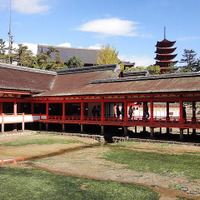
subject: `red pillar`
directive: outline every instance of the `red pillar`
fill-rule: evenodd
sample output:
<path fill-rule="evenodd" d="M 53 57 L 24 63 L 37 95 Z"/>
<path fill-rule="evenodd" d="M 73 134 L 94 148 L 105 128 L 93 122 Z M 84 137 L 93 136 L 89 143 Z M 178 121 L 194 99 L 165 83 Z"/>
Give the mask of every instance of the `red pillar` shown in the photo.
<path fill-rule="evenodd" d="M 127 100 L 125 100 L 124 103 L 124 122 L 127 122 L 128 121 L 127 110 Z"/>
<path fill-rule="evenodd" d="M 85 103 L 81 102 L 81 121 L 85 120 L 84 119 L 84 104 Z"/>
<path fill-rule="evenodd" d="M 104 122 L 104 102 L 105 101 L 101 100 L 101 122 Z"/>
<path fill-rule="evenodd" d="M 62 107 L 62 120 L 65 120 L 65 102 L 63 100 Z"/>
<path fill-rule="evenodd" d="M 181 99 L 179 102 L 179 111 L 180 119 L 179 120 L 180 124 L 183 124 L 184 120 L 183 119 L 183 102 Z"/>
<path fill-rule="evenodd" d="M 169 102 L 166 102 L 166 120 L 170 120 L 169 113 Z M 166 131 L 166 133 L 169 134 L 170 132 L 170 130 L 167 126 Z"/>
<path fill-rule="evenodd" d="M 150 113 L 151 117 L 150 120 L 151 124 L 154 123 L 154 115 L 153 110 L 154 106 L 153 105 L 153 101 L 151 99 L 150 104 Z"/>
<path fill-rule="evenodd" d="M 46 106 L 46 119 L 49 119 L 49 103 L 47 101 Z"/>
<path fill-rule="evenodd" d="M 145 114 L 146 106 L 146 102 L 143 102 L 143 119 L 145 119 Z"/>
<path fill-rule="evenodd" d="M 196 121 L 196 103 L 194 100 L 192 103 L 192 121 Z M 192 134 L 195 135 L 196 135 L 196 129 L 193 129 Z"/>

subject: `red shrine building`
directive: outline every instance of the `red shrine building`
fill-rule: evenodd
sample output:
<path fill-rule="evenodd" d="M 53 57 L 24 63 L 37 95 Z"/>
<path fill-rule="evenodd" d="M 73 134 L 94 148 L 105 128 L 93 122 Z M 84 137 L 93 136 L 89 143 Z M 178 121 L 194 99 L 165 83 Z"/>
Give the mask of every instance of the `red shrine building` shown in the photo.
<path fill-rule="evenodd" d="M 155 59 L 156 61 L 156 65 L 159 65 L 161 69 L 161 74 L 165 73 L 169 71 L 171 63 L 172 64 L 174 65 L 178 62 L 172 60 L 178 55 L 173 53 L 176 49 L 176 47 L 173 47 L 176 42 L 177 41 L 171 41 L 167 40 L 165 35 L 165 29 L 164 32 L 164 39 L 162 41 L 158 41 L 156 45 L 156 55 Z"/>
<path fill-rule="evenodd" d="M 55 71 L 47 71 L 0 63 L 0 119 L 1 133 L 17 128 L 24 130 L 27 129 L 44 129 L 48 130 L 52 125 L 57 125 L 61 131 L 65 131 L 68 126 L 73 125 L 79 126 L 82 133 L 85 127 L 93 125 L 100 127 L 101 134 L 105 134 L 105 127 L 123 127 L 126 136 L 128 127 L 135 127 L 136 132 L 138 125 L 145 128 L 150 126 L 150 137 L 154 137 L 154 129 L 164 127 L 167 131 L 170 128 L 178 128 L 180 131 L 180 139 L 183 139 L 183 129 L 190 129 L 194 131 L 200 128 L 200 121 L 197 116 L 196 107 L 196 102 L 200 101 L 200 73 L 196 72 L 190 73 L 185 73 L 154 75 L 139 72 L 137 76 L 124 76 L 118 64 L 107 65 L 70 69 Z M 184 105 L 189 102 L 192 106 L 191 113 L 185 113 Z M 164 105 L 162 115 L 158 108 L 159 103 Z M 130 106 L 134 108 L 130 115 Z"/>

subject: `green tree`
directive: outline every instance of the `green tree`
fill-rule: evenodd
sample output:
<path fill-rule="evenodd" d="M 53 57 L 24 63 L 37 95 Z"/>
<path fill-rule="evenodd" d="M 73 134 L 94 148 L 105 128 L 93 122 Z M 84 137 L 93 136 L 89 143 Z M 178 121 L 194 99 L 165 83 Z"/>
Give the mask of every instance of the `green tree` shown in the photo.
<path fill-rule="evenodd" d="M 169 71 L 165 73 L 171 74 L 169 73 L 176 73 L 174 72 L 179 73 L 181 72 L 179 71 L 177 66 L 173 63 L 170 63 L 169 67 Z"/>
<path fill-rule="evenodd" d="M 183 58 L 180 61 L 180 63 L 184 63 L 186 64 L 182 67 L 181 72 L 192 72 L 196 71 L 196 66 L 195 68 L 196 62 L 196 55 L 197 55 L 195 51 L 191 49 L 191 50 L 184 49 L 184 53 L 182 54 Z"/>
<path fill-rule="evenodd" d="M 78 56 L 72 56 L 74 57 L 70 57 L 70 59 L 64 64 L 66 64 L 68 68 L 77 68 L 84 67 L 84 62 L 81 60 L 80 59 Z"/>
<path fill-rule="evenodd" d="M 49 70 L 51 71 L 63 69 L 67 68 L 67 67 L 64 63 L 60 58 L 60 51 L 58 50 L 54 47 L 49 47 L 46 53 L 41 53 L 36 55 L 36 57 L 33 57 L 32 60 L 32 68 L 35 68 L 45 70 Z"/>
<path fill-rule="evenodd" d="M 150 70 L 153 72 L 150 74 L 154 75 L 156 75 L 160 74 L 160 66 L 156 65 L 151 65 L 147 67 L 146 70 Z"/>
<path fill-rule="evenodd" d="M 31 67 L 33 57 L 33 53 L 29 50 L 28 51 L 28 46 L 24 46 L 23 44 L 18 44 L 18 48 L 16 49 L 15 50 L 14 56 L 13 60 L 17 62 L 17 65 L 22 66 Z"/>
<path fill-rule="evenodd" d="M 2 40 L 4 39 L 0 39 L 0 62 L 5 62 L 5 58 L 6 58 L 5 54 L 6 50 L 5 41 Z"/>
<path fill-rule="evenodd" d="M 126 67 L 124 70 L 124 72 L 135 71 L 141 71 L 136 67 Z"/>
<path fill-rule="evenodd" d="M 198 59 L 197 59 L 194 65 L 195 71 L 198 72 L 200 71 L 200 58 Z"/>
<path fill-rule="evenodd" d="M 9 57 L 8 52 L 6 55 L 6 50 L 9 51 L 9 47 L 6 47 L 5 45 L 5 41 L 2 40 L 4 39 L 0 39 L 0 61 L 7 63 L 9 63 Z M 10 52 L 10 63 L 12 64 L 14 56 L 13 50 L 14 51 L 15 49 L 13 47 L 13 41 L 14 43 L 13 38 L 13 36 L 11 36 Z"/>
<path fill-rule="evenodd" d="M 52 46 L 49 46 L 47 51 L 48 52 L 44 53 L 50 57 L 53 57 L 52 53 L 56 53 L 56 56 L 58 56 L 60 52 L 59 50 Z"/>
<path fill-rule="evenodd" d="M 106 44 L 108 45 L 102 46 L 102 47 L 98 54 L 97 61 L 97 65 L 101 65 L 112 64 L 120 63 L 120 66 L 123 71 L 124 69 L 124 65 L 120 60 L 118 57 L 119 52 L 113 47 L 110 47 L 110 44 Z"/>
<path fill-rule="evenodd" d="M 2 40 L 4 39 L 0 39 L 0 56 L 5 55 L 6 49 L 5 41 Z"/>

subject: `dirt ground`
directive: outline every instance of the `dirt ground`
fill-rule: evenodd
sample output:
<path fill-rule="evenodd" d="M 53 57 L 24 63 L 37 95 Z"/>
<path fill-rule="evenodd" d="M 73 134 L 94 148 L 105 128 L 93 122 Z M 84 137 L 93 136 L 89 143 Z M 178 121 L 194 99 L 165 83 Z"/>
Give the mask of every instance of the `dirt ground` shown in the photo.
<path fill-rule="evenodd" d="M 61 144 L 55 143 L 57 144 L 45 145 L 27 145 L 18 147 L 10 146 L 0 146 L 0 160 L 11 159 L 29 157 L 39 156 L 61 151 L 64 149 L 66 150 L 78 147 L 82 147 L 86 145 L 90 145 L 97 144 L 98 142 L 92 139 L 88 138 L 84 138 L 72 136 L 59 136 L 53 135 L 54 140 L 55 139 L 70 140 L 75 140 L 83 143 L 81 143 Z M 26 133 L 22 135 L 12 135 L 12 134 L 5 136 L 0 136 L 0 144 L 20 140 L 45 139 L 52 138 L 52 136 L 50 135 L 32 134 Z"/>
<path fill-rule="evenodd" d="M 130 170 L 122 168 L 126 165 L 117 164 L 107 161 L 101 158 L 106 151 L 109 151 L 109 148 L 103 147 L 94 147 L 90 148 L 84 149 L 54 157 L 44 159 L 36 161 L 36 165 L 45 169 L 52 171 L 57 171 L 67 173 L 65 174 L 81 177 L 92 178 L 102 180 L 109 180 L 123 182 L 127 182 L 145 185 L 148 186 L 156 186 L 151 188 L 157 192 L 163 195 L 161 199 L 165 200 L 170 199 L 176 199 L 175 196 L 184 196 L 189 198 L 200 199 L 196 196 L 190 195 L 190 192 L 197 190 L 200 186 L 200 179 L 195 182 L 190 182 L 187 178 L 183 176 L 179 176 L 173 177 L 169 175 L 163 176 L 151 173 L 140 173 Z M 183 186 L 188 189 L 187 194 L 176 190 L 169 189 L 169 185 L 179 185 Z"/>
<path fill-rule="evenodd" d="M 62 145 L 58 144 L 52 145 L 30 145 L 17 148 L 19 147 L 0 147 L 0 159 L 3 157 L 18 157 L 22 156 L 26 157 L 30 157 L 52 153 L 64 149 L 71 149 L 71 150 L 60 155 L 39 159 L 34 162 L 34 167 L 53 172 L 54 173 L 58 173 L 80 177 L 102 180 L 108 180 L 138 184 L 147 186 L 161 195 L 161 200 L 175 200 L 179 196 L 192 199 L 200 199 L 199 194 L 195 195 L 193 193 L 200 190 L 200 179 L 192 182 L 183 176 L 178 176 L 174 177 L 169 174 L 167 176 L 163 176 L 151 173 L 140 173 L 124 168 L 125 165 L 118 164 L 102 159 L 103 154 L 109 150 L 109 147 L 101 146 L 94 146 L 91 148 L 79 148 L 84 144 L 80 143 L 74 143 L 72 144 Z M 191 153 L 200 152 L 200 147 L 181 145 L 165 145 L 144 143 L 141 143 L 129 148 L 134 151 L 141 151 L 161 153 L 181 154 L 185 153 L 189 154 Z M 22 135 L 24 136 L 0 137 L 0 144 L 6 141 L 12 141 L 18 139 L 49 137 L 44 135 Z M 60 139 L 61 137 L 64 139 L 78 140 L 84 142 L 87 144 L 96 144 L 97 142 L 91 139 L 82 138 L 66 136 L 54 136 L 54 138 Z M 186 192 L 169 188 L 170 185 L 179 185 L 185 188 Z M 14 166 L 25 167 L 26 162 L 18 164 Z M 74 151 L 70 151 L 74 148 L 78 148 Z"/>

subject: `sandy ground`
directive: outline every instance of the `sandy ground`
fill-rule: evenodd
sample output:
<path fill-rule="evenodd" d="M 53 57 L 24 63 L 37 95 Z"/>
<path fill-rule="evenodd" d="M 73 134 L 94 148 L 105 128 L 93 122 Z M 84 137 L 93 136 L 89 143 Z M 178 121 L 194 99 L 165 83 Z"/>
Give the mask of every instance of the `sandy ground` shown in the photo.
<path fill-rule="evenodd" d="M 193 199 L 200 199 L 200 194 L 194 195 L 195 191 L 200 191 L 200 179 L 192 182 L 187 178 L 183 176 L 178 176 L 174 177 L 169 174 L 167 176 L 163 176 L 151 173 L 140 173 L 124 168 L 125 165 L 118 164 L 102 159 L 104 153 L 110 150 L 110 147 L 98 146 L 94 146 L 91 148 L 81 148 L 85 145 L 93 145 L 97 143 L 95 140 L 91 139 L 67 136 L 53 136 L 56 139 L 71 140 L 77 140 L 85 143 L 62 144 L 44 145 L 29 145 L 21 147 L 14 147 L 0 146 L 0 160 L 3 159 L 25 157 L 29 157 L 40 156 L 45 154 L 49 154 L 60 151 L 62 154 L 41 159 L 35 160 L 35 167 L 55 173 L 61 173 L 74 176 L 102 180 L 109 180 L 121 182 L 125 182 L 139 184 L 147 186 L 161 195 L 161 200 L 173 200 L 177 199 L 176 196 L 180 196 Z M 136 145 L 127 148 L 134 151 L 140 151 L 161 153 L 180 154 L 192 154 L 200 151 L 200 147 L 180 145 L 154 144 L 144 143 L 139 143 Z M 0 137 L 0 144 L 7 142 L 16 140 L 46 138 L 52 137 L 52 136 L 46 135 L 32 134 L 34 135 L 21 135 Z M 178 185 L 183 187 L 186 191 L 175 190 L 168 187 L 171 185 Z M 25 167 L 24 163 L 19 163 L 13 167 Z M 63 149 L 68 150 L 66 153 L 62 152 Z"/>

